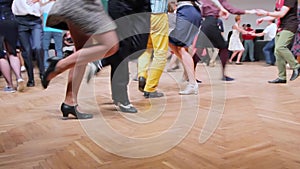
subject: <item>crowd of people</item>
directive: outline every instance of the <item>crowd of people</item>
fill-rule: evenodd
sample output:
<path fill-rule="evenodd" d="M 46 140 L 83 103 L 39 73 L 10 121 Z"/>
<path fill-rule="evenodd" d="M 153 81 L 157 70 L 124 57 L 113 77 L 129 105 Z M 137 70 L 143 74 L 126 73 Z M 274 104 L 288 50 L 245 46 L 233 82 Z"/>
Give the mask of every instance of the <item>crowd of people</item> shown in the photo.
<path fill-rule="evenodd" d="M 168 51 L 178 58 L 182 65 L 188 82 L 185 88 L 178 93 L 182 95 L 198 95 L 198 86 L 199 80 L 195 79 L 196 66 L 206 52 L 212 54 L 210 64 L 215 66 L 218 55 L 223 69 L 219 80 L 228 81 L 234 81 L 232 77 L 228 76 L 225 69 L 227 63 L 232 63 L 233 59 L 237 56 L 236 64 L 240 64 L 249 56 L 250 61 L 255 61 L 253 39 L 257 36 L 264 36 L 269 43 L 263 49 L 267 64 L 278 66 L 278 77 L 268 83 L 286 83 L 286 62 L 293 71 L 290 81 L 294 80 L 300 75 L 300 65 L 294 56 L 300 56 L 298 52 L 299 40 L 297 33 L 299 21 L 297 0 L 276 0 L 276 9 L 271 12 L 260 9 L 243 10 L 234 7 L 226 0 L 197 0 L 185 1 L 179 0 L 170 2 L 166 0 L 157 1 L 153 0 L 127 0 L 123 1 L 113 0 L 106 1 L 94 0 L 65 0 L 61 1 L 49 0 L 0 0 L 0 69 L 6 81 L 5 91 L 15 92 L 10 71 L 14 71 L 17 81 L 17 91 L 24 91 L 25 81 L 21 73 L 21 62 L 16 52 L 18 44 L 25 62 L 27 74 L 27 87 L 35 86 L 33 58 L 37 61 L 38 68 L 42 86 L 46 89 L 51 80 L 68 69 L 69 73 L 65 99 L 61 105 L 61 111 L 65 120 L 70 114 L 79 119 L 93 118 L 92 114 L 81 112 L 77 99 L 80 86 L 85 73 L 86 65 L 90 66 L 87 82 L 106 65 L 111 65 L 111 87 L 113 103 L 123 112 L 134 113 L 139 112 L 131 103 L 128 96 L 129 71 L 128 64 L 130 60 L 137 59 L 138 65 L 138 90 L 142 92 L 145 98 L 156 98 L 163 97 L 164 93 L 158 91 L 159 81 L 167 63 Z M 267 21 L 268 25 L 262 33 L 255 33 L 248 23 L 245 28 L 240 26 L 241 15 L 252 14 L 263 17 L 257 19 L 257 24 Z M 224 37 L 224 29 L 220 18 L 227 19 L 230 14 L 234 14 L 236 23 L 232 27 L 233 31 L 228 44 Z M 49 47 L 52 38 L 55 42 L 55 57 L 49 56 Z M 75 48 L 63 55 L 63 43 L 68 47 L 73 46 Z M 292 52 L 287 46 L 293 42 L 294 35 L 297 35 Z M 170 18 L 171 12 L 175 18 L 171 29 Z M 243 43 L 242 44 L 240 33 L 242 34 Z M 230 58 L 229 51 L 233 52 Z M 175 69 L 172 65 L 169 70 Z"/>

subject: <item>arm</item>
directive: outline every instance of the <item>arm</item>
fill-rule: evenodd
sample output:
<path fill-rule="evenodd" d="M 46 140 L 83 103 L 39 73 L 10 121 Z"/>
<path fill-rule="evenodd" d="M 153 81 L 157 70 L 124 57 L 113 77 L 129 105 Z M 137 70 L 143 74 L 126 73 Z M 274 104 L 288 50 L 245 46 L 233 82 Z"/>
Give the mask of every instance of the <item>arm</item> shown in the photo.
<path fill-rule="evenodd" d="M 234 24 L 233 27 L 233 29 L 235 29 L 242 33 L 243 34 L 248 34 L 250 33 L 244 30 L 244 29 L 240 27 L 236 24 Z"/>
<path fill-rule="evenodd" d="M 268 16 L 264 17 L 263 17 L 256 20 L 256 24 L 258 25 L 262 23 L 264 21 L 271 21 L 277 18 L 269 16 Z"/>
<path fill-rule="evenodd" d="M 223 3 L 222 4 L 224 8 L 228 10 L 231 14 L 241 15 L 246 14 L 255 14 L 256 12 L 256 10 L 245 10 L 239 9 L 234 7 L 225 0 L 221 2 Z"/>
<path fill-rule="evenodd" d="M 251 36 L 256 36 L 261 37 L 265 35 L 265 33 L 263 32 L 259 33 L 251 33 L 250 32 Z"/>
<path fill-rule="evenodd" d="M 213 2 L 215 6 L 217 6 L 219 8 L 220 12 L 219 11 L 219 16 L 223 17 L 224 19 L 228 19 L 228 18 L 230 14 L 223 6 L 219 1 L 220 0 L 211 0 L 211 2 Z"/>
<path fill-rule="evenodd" d="M 56 1 L 54 0 L 48 0 L 48 1 L 44 3 L 40 0 L 31 0 L 29 1 L 33 4 L 39 2 L 40 4 L 40 6 L 44 6 L 51 2 L 52 1 Z"/>
<path fill-rule="evenodd" d="M 269 20 L 273 19 L 274 20 L 276 18 L 281 18 L 285 16 L 290 9 L 289 7 L 285 6 L 283 6 L 280 11 L 276 11 L 270 12 L 260 9 L 258 9 L 256 10 L 256 14 L 259 16 L 268 16 L 270 17 L 266 17 L 265 20 L 267 19 Z"/>

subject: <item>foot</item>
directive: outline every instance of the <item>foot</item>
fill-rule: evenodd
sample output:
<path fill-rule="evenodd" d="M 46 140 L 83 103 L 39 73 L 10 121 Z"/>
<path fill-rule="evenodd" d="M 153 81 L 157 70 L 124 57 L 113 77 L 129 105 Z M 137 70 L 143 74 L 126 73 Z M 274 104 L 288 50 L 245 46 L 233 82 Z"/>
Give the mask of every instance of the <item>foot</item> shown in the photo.
<path fill-rule="evenodd" d="M 266 63 L 264 66 L 266 67 L 273 66 L 274 66 L 274 64 Z"/>
<path fill-rule="evenodd" d="M 24 91 L 25 87 L 25 81 L 21 78 L 17 80 L 17 91 L 21 92 Z"/>
<path fill-rule="evenodd" d="M 242 63 L 241 62 L 237 62 L 234 64 L 238 65 L 242 65 Z"/>
<path fill-rule="evenodd" d="M 191 94 L 197 95 L 198 93 L 198 84 L 188 84 L 184 90 L 179 92 L 180 95 L 193 95 Z"/>
<path fill-rule="evenodd" d="M 146 78 L 142 77 L 138 77 L 138 87 L 139 91 L 144 92 L 144 90 L 146 83 Z"/>
<path fill-rule="evenodd" d="M 49 62 L 49 66 L 47 70 L 45 72 L 43 76 L 41 76 L 42 79 L 41 80 L 43 88 L 46 89 L 48 86 L 50 82 L 49 75 L 55 71 L 57 63 L 61 60 L 61 58 L 53 57 L 48 59 L 47 58 L 47 62 Z"/>
<path fill-rule="evenodd" d="M 124 102 L 126 103 L 117 102 L 119 103 L 115 103 L 119 108 L 121 112 L 128 113 L 136 113 L 138 112 L 136 108 L 131 104 L 128 102 Z"/>
<path fill-rule="evenodd" d="M 96 64 L 93 62 L 88 64 L 89 66 L 89 70 L 87 76 L 87 83 L 89 83 L 89 82 L 92 78 L 93 76 L 97 74 L 98 71 L 99 73 L 100 69 L 101 68 L 98 68 Z"/>
<path fill-rule="evenodd" d="M 70 113 L 72 115 L 77 119 L 88 119 L 93 118 L 93 115 L 92 114 L 82 113 L 78 111 L 78 105 L 72 106 L 68 105 L 64 103 L 62 103 L 61 107 L 61 111 L 63 115 L 63 120 L 67 120 Z"/>
<path fill-rule="evenodd" d="M 227 62 L 230 64 L 234 63 L 230 60 Z"/>
<path fill-rule="evenodd" d="M 300 74 L 300 68 L 296 68 L 298 69 L 294 69 L 291 77 L 290 80 L 291 81 L 295 80 Z"/>
<path fill-rule="evenodd" d="M 34 87 L 35 85 L 35 84 L 34 80 L 29 80 L 27 83 L 27 87 Z"/>
<path fill-rule="evenodd" d="M 144 92 L 144 97 L 147 98 L 155 98 L 162 97 L 165 95 L 163 93 L 155 91 L 156 92 Z"/>
<path fill-rule="evenodd" d="M 229 76 L 225 76 L 221 79 L 224 81 L 234 81 L 234 78 L 228 77 Z"/>
<path fill-rule="evenodd" d="M 197 83 L 202 83 L 202 81 L 197 79 L 196 80 Z"/>
<path fill-rule="evenodd" d="M 7 86 L 2 90 L 8 93 L 13 93 L 17 91 L 12 87 L 9 87 Z"/>
<path fill-rule="evenodd" d="M 267 82 L 270 83 L 274 83 L 272 84 L 282 83 L 286 83 L 286 80 L 281 79 L 277 78 L 277 79 L 270 81 Z"/>
<path fill-rule="evenodd" d="M 25 72 L 26 70 L 25 66 L 21 66 L 21 72 Z"/>

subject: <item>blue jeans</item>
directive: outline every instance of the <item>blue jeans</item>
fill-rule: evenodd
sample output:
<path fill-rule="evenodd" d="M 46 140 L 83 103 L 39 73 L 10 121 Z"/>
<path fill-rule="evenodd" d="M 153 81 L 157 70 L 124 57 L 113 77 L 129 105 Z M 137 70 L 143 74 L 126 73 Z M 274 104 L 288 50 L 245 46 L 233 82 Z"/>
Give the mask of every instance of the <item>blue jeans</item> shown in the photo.
<path fill-rule="evenodd" d="M 274 52 L 275 42 L 275 38 L 274 38 L 266 44 L 263 48 L 263 51 L 265 58 L 266 63 L 269 64 L 274 65 L 276 60 L 275 57 Z"/>
<path fill-rule="evenodd" d="M 46 69 L 48 68 L 48 64 L 47 60 L 49 57 L 49 49 L 52 37 L 54 39 L 55 47 L 56 56 L 60 58 L 62 58 L 63 57 L 62 48 L 63 35 L 62 32 L 55 32 L 45 31 L 43 35 L 43 41 L 44 59 L 44 65 Z"/>
<path fill-rule="evenodd" d="M 42 75 L 44 72 L 43 54 L 42 49 L 42 39 L 41 41 L 42 33 L 42 22 L 40 18 L 35 16 L 27 15 L 25 16 L 16 16 L 16 18 L 19 24 L 19 39 L 22 50 L 22 55 L 24 59 L 25 64 L 29 81 L 34 81 L 34 74 L 33 70 L 34 66 L 32 61 L 33 57 L 34 56 L 37 61 L 40 75 Z"/>
<path fill-rule="evenodd" d="M 244 43 L 244 48 L 245 48 L 244 52 L 242 56 L 242 61 L 245 61 L 246 59 L 247 54 L 249 53 L 249 57 L 250 61 L 253 61 L 251 62 L 255 61 L 254 54 L 254 44 L 253 40 L 245 40 Z"/>

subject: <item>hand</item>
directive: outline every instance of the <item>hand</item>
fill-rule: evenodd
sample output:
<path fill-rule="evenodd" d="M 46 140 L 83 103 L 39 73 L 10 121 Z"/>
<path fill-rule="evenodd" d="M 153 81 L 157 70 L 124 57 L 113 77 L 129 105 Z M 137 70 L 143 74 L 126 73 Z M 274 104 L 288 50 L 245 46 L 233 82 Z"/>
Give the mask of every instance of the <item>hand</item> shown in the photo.
<path fill-rule="evenodd" d="M 266 16 L 268 12 L 262 9 L 256 9 L 256 15 L 261 16 Z"/>
<path fill-rule="evenodd" d="M 255 34 L 255 32 L 249 32 L 249 35 L 253 36 L 257 36 Z"/>
<path fill-rule="evenodd" d="M 228 18 L 230 14 L 225 8 L 221 7 L 220 9 L 219 16 L 225 19 L 229 19 Z"/>
<path fill-rule="evenodd" d="M 258 25 L 262 23 L 264 21 L 263 18 L 260 18 L 256 20 L 256 24 Z"/>
<path fill-rule="evenodd" d="M 248 14 L 256 14 L 258 12 L 254 9 L 250 10 L 245 10 L 245 13 Z"/>

